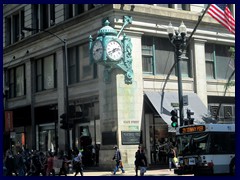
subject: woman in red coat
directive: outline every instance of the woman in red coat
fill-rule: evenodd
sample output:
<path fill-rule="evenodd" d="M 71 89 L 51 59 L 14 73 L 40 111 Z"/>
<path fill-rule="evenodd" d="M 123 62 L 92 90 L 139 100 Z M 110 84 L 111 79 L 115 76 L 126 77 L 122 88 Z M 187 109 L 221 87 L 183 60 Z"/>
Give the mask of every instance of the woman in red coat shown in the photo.
<path fill-rule="evenodd" d="M 48 152 L 47 164 L 47 168 L 46 175 L 49 176 L 50 176 L 50 173 L 52 173 L 52 175 L 55 175 L 55 172 L 53 168 L 53 162 L 54 158 L 52 153 L 50 152 Z"/>

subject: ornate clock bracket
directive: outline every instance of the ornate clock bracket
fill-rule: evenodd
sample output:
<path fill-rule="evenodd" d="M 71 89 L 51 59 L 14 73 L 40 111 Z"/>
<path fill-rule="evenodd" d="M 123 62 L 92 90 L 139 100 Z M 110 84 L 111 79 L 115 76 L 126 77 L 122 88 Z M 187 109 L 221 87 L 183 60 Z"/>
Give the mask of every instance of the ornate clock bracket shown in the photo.
<path fill-rule="evenodd" d="M 133 79 L 132 61 L 132 46 L 131 39 L 124 34 L 122 42 L 123 42 L 124 54 L 123 61 L 122 61 L 118 64 L 117 65 L 118 68 L 122 69 L 125 73 L 125 83 L 127 84 L 131 84 Z"/>

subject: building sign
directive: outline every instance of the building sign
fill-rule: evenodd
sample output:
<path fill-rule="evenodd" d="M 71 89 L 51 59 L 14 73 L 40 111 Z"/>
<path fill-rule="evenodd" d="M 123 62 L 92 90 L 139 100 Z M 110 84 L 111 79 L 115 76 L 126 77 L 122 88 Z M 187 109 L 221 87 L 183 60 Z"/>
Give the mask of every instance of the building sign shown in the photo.
<path fill-rule="evenodd" d="M 13 131 L 13 111 L 5 111 L 5 130 L 6 132 L 11 131 Z"/>
<path fill-rule="evenodd" d="M 141 141 L 141 132 L 137 131 L 122 131 L 121 133 L 122 141 L 122 145 L 139 145 Z"/>
<path fill-rule="evenodd" d="M 102 145 L 116 145 L 117 143 L 117 139 L 116 132 L 102 132 Z"/>
<path fill-rule="evenodd" d="M 195 126 L 183 127 L 179 129 L 179 133 L 182 134 L 188 133 L 201 132 L 205 131 L 205 126 L 203 125 L 197 125 Z"/>

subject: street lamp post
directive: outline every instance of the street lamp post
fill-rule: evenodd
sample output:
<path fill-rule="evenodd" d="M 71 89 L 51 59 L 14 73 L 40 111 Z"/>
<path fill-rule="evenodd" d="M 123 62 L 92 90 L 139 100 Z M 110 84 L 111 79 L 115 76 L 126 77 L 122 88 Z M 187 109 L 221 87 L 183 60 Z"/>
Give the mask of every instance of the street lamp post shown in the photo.
<path fill-rule="evenodd" d="M 186 45 L 186 39 L 187 41 L 186 34 L 187 32 L 186 27 L 183 22 L 182 22 L 178 29 L 178 31 L 175 31 L 171 23 L 169 25 L 167 29 L 167 30 L 169 37 L 170 42 L 172 43 L 175 49 L 175 59 L 177 66 L 178 84 L 178 90 L 179 104 L 179 108 L 180 126 L 184 125 L 183 124 L 184 115 L 183 112 L 183 102 L 182 87 L 182 83 L 181 64 L 181 56 Z"/>
<path fill-rule="evenodd" d="M 68 62 L 67 47 L 67 43 L 66 39 L 63 39 L 61 38 L 57 35 L 56 34 L 46 30 L 30 28 L 26 27 L 24 27 L 23 30 L 28 31 L 30 31 L 41 30 L 50 34 L 54 36 L 60 40 L 64 45 L 64 52 L 65 58 L 64 56 L 65 68 L 65 74 L 64 78 L 65 86 L 65 97 L 64 99 L 65 103 L 64 110 L 66 114 L 66 121 L 69 122 L 69 108 L 68 89 Z M 68 151 L 70 148 L 70 138 L 69 127 L 67 130 L 66 148 Z M 68 123 L 67 123 L 68 125 L 70 124 Z M 34 135 L 33 137 L 35 137 Z M 35 131 L 34 132 L 35 134 Z"/>

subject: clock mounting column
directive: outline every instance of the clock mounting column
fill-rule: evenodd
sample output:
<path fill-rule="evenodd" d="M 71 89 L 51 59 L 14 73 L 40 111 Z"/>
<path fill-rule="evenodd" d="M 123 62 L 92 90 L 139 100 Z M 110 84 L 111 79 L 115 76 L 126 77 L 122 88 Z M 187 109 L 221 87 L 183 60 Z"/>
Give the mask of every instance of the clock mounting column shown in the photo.
<path fill-rule="evenodd" d="M 133 161 L 134 163 L 135 150 L 140 143 L 141 128 L 143 93 L 142 68 L 137 61 L 133 61 L 133 59 L 141 59 L 141 33 L 131 33 L 131 38 L 125 34 L 120 35 L 124 27 L 132 21 L 132 18 L 127 16 L 123 16 L 123 21 L 124 25 L 118 33 L 116 30 L 109 26 L 109 20 L 104 21 L 103 27 L 97 32 L 97 37 L 93 39 L 90 35 L 89 42 L 90 62 L 101 65 L 98 69 L 103 72 L 98 75 L 99 101 L 100 126 L 101 138 L 101 152 L 99 161 L 99 165 L 104 168 L 111 168 L 112 164 L 109 159 L 113 152 L 113 145 L 118 145 L 122 152 L 122 160 L 126 167 L 134 167 Z M 127 138 L 130 142 L 126 142 L 126 135 L 134 135 L 135 140 Z M 134 73 L 134 79 L 133 76 L 133 71 Z"/>

